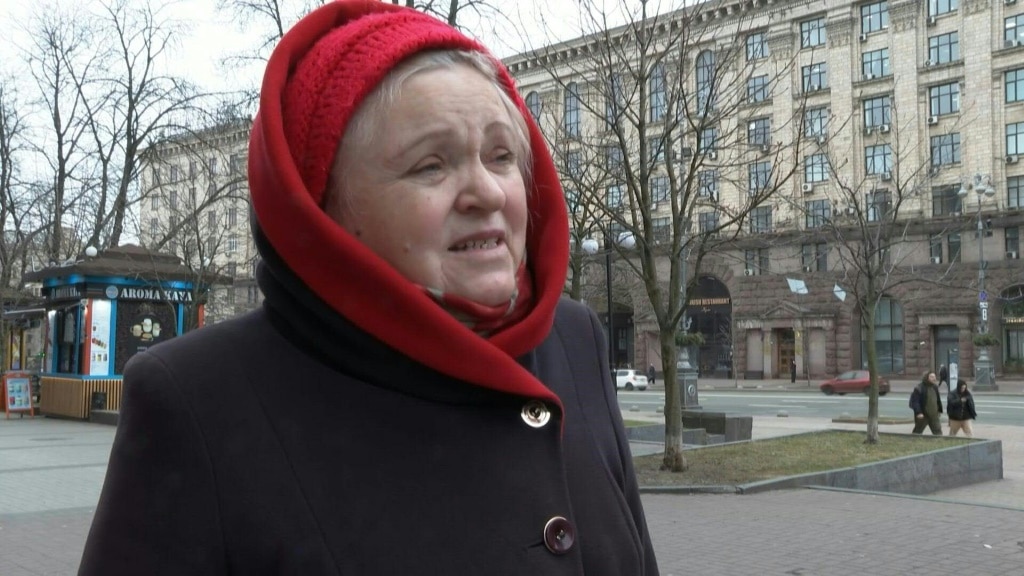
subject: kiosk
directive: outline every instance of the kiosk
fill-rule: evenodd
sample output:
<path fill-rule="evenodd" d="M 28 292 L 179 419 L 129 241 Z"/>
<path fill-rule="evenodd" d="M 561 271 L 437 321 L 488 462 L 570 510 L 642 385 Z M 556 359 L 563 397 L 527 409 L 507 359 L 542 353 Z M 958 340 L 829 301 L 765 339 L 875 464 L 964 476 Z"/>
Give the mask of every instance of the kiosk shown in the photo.
<path fill-rule="evenodd" d="M 203 309 L 210 285 L 231 282 L 227 277 L 208 274 L 201 278 L 173 255 L 153 252 L 135 245 L 125 245 L 78 259 L 63 266 L 54 266 L 26 275 L 26 280 L 40 282 L 46 311 L 44 357 L 40 376 L 42 396 L 40 411 L 45 415 L 87 420 L 92 410 L 120 410 L 123 367 L 133 355 L 203 324 Z"/>

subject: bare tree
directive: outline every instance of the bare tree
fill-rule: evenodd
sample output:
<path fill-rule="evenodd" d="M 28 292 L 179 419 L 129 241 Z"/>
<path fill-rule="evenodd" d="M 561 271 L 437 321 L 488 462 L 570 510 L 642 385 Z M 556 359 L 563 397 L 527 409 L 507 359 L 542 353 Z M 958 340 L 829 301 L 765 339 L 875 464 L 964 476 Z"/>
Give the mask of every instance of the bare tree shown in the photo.
<path fill-rule="evenodd" d="M 111 41 L 109 51 L 104 54 L 102 70 L 70 70 L 86 110 L 84 120 L 95 151 L 96 173 L 90 198 L 93 211 L 87 244 L 117 246 L 125 230 L 125 219 L 133 198 L 143 147 L 165 130 L 179 128 L 184 117 L 197 111 L 196 107 L 203 97 L 185 80 L 162 73 L 158 62 L 166 56 L 170 44 L 181 29 L 149 3 L 139 7 L 124 0 L 116 0 L 106 5 L 96 24 L 97 33 Z"/>
<path fill-rule="evenodd" d="M 793 207 L 808 224 L 809 231 L 802 240 L 817 246 L 832 246 L 830 267 L 839 287 L 850 296 L 854 320 L 861 323 L 865 345 L 864 356 L 870 375 L 866 444 L 878 444 L 878 380 L 880 372 L 878 352 L 876 348 L 876 329 L 881 307 L 895 290 L 901 289 L 912 298 L 916 288 L 941 286 L 955 290 L 959 281 L 952 275 L 953 265 L 914 267 L 917 254 L 925 246 L 927 237 L 940 237 L 959 228 L 959 222 L 932 220 L 922 222 L 925 210 L 932 210 L 930 189 L 937 164 L 946 162 L 918 146 L 917 116 L 900 117 L 898 108 L 887 94 L 873 100 L 864 120 L 863 139 L 854 138 L 860 124 L 852 119 L 805 116 L 803 127 L 808 144 L 804 169 L 807 180 L 830 180 L 831 199 L 803 202 Z M 950 205 L 936 208 L 953 213 L 958 198 L 953 195 L 948 198 Z M 814 253 L 812 259 L 826 258 L 826 253 Z M 839 142 L 849 142 L 848 149 Z"/>
<path fill-rule="evenodd" d="M 76 180 L 89 156 L 81 145 L 85 130 L 82 120 L 83 103 L 81 94 L 75 88 L 71 67 L 78 66 L 86 70 L 92 67 L 95 58 L 88 53 L 96 40 L 82 22 L 80 14 L 48 10 L 36 16 L 29 28 L 34 43 L 26 51 L 31 72 L 39 92 L 40 102 L 48 117 L 47 123 L 52 135 L 37 150 L 49 166 L 53 178 L 49 184 L 51 204 L 47 216 L 47 254 L 50 261 L 60 262 L 76 248 L 66 246 L 65 214 L 82 195 L 81 187 Z"/>
<path fill-rule="evenodd" d="M 577 107 L 590 123 L 565 120 L 546 127 L 564 175 L 573 173 L 569 160 L 572 154 L 582 155 L 592 181 L 571 191 L 592 211 L 572 220 L 578 237 L 590 234 L 594 226 L 605 236 L 604 249 L 614 251 L 618 265 L 632 272 L 657 323 L 666 389 L 666 432 L 664 468 L 682 472 L 687 467 L 682 451 L 681 391 L 677 379 L 677 337 L 706 258 L 738 242 L 761 241 L 747 233 L 765 232 L 761 211 L 771 211 L 770 203 L 779 191 L 788 189 L 796 169 L 793 160 L 803 139 L 790 118 L 754 131 L 741 120 L 790 90 L 793 62 L 788 55 L 768 60 L 766 37 L 754 53 L 735 37 L 752 27 L 747 15 L 721 20 L 711 2 L 664 14 L 655 14 L 652 2 L 640 1 L 638 11 L 626 13 L 627 24 L 613 28 L 599 2 L 580 2 L 585 34 L 581 39 L 536 50 L 524 57 L 534 59 L 547 74 L 543 82 L 556 84 L 555 107 Z M 536 111 L 545 102 L 527 95 L 527 106 Z"/>

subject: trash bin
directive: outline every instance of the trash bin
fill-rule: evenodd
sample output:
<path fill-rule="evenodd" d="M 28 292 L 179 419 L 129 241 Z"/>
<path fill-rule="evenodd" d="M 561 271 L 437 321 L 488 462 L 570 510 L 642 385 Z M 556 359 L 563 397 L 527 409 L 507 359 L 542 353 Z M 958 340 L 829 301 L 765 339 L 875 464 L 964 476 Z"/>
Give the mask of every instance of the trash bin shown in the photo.
<path fill-rule="evenodd" d="M 100 391 L 96 391 L 91 393 L 91 410 L 105 410 L 107 405 L 107 392 Z"/>

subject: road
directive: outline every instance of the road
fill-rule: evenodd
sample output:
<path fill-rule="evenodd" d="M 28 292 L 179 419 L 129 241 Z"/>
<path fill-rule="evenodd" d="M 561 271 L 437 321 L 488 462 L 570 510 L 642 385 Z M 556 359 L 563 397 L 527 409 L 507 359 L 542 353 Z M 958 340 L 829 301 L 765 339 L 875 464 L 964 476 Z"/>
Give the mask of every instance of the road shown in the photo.
<path fill-rule="evenodd" d="M 700 406 L 706 411 L 718 411 L 759 416 L 776 416 L 784 412 L 787 416 L 835 418 L 844 414 L 854 417 L 867 416 L 867 397 L 859 394 L 826 396 L 818 392 L 717 392 L 711 391 L 699 393 Z M 979 420 L 989 424 L 1024 425 L 1024 396 L 976 395 L 975 402 Z M 631 392 L 619 391 L 619 404 L 627 411 L 635 406 L 642 411 L 653 411 L 664 405 L 664 394 L 660 391 Z M 894 392 L 879 398 L 879 416 L 906 418 L 912 416 L 908 407 L 909 393 Z"/>

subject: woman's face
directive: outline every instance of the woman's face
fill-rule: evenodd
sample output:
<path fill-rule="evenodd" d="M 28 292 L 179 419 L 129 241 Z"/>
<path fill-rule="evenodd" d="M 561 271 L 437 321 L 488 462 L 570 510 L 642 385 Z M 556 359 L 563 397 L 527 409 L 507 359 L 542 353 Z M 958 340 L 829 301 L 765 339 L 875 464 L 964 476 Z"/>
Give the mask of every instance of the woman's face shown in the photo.
<path fill-rule="evenodd" d="M 527 222 L 526 188 L 517 162 L 514 125 L 493 84 L 478 72 L 464 65 L 449 69 L 420 72 L 409 78 L 392 106 L 376 122 L 375 136 L 368 146 L 342 147 L 332 182 L 339 182 L 338 201 L 332 204 L 330 216 L 412 282 L 487 305 L 507 304 L 516 286 L 516 272 L 524 258 Z"/>

